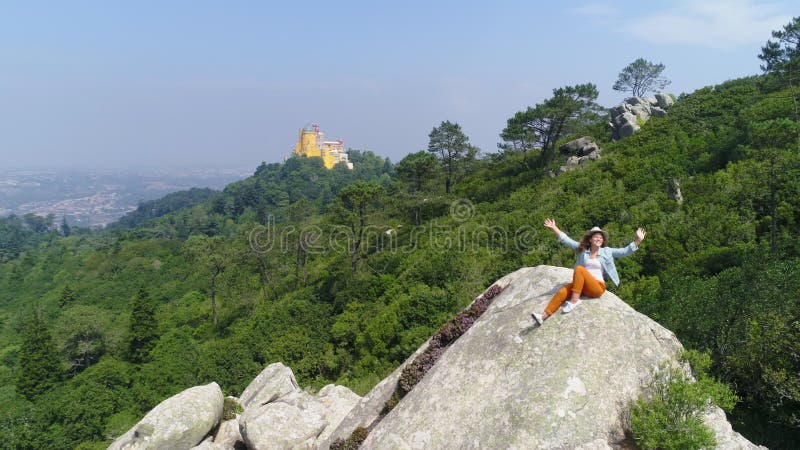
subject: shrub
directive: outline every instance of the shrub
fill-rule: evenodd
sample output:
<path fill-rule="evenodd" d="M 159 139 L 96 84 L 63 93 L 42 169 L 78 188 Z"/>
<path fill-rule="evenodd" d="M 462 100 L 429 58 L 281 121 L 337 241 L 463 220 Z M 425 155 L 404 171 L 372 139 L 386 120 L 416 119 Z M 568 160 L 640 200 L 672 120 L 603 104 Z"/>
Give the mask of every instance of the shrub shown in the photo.
<path fill-rule="evenodd" d="M 651 398 L 641 398 L 633 404 L 630 414 L 630 429 L 638 445 L 643 449 L 691 449 L 714 448 L 716 443 L 713 431 L 702 422 L 701 415 L 716 405 L 728 410 L 733 407 L 737 399 L 729 387 L 709 376 L 704 372 L 710 367 L 710 356 L 706 353 L 687 351 L 682 356 L 682 360 L 694 362 L 692 369 L 698 381 L 694 382 L 678 369 L 665 370 L 656 375 L 650 387 L 652 394 Z"/>
<path fill-rule="evenodd" d="M 403 395 L 411 391 L 414 387 L 434 365 L 444 352 L 445 348 L 431 345 L 411 363 L 404 368 L 399 379 L 398 386 Z"/>
<path fill-rule="evenodd" d="M 243 412 L 243 408 L 239 402 L 235 399 L 231 397 L 225 397 L 223 405 L 223 409 L 222 420 L 231 420 L 236 419 L 236 415 Z"/>
<path fill-rule="evenodd" d="M 467 331 L 474 323 L 488 308 L 492 301 L 503 289 L 497 285 L 492 285 L 465 310 L 460 313 L 453 319 L 444 324 L 434 335 L 431 339 L 428 348 L 411 363 L 404 368 L 399 379 L 398 386 L 401 395 L 407 394 L 424 376 L 433 366 L 447 347 Z"/>
<path fill-rule="evenodd" d="M 338 439 L 331 444 L 330 449 L 333 450 L 357 450 L 361 444 L 367 437 L 369 432 L 366 428 L 362 427 L 357 427 L 352 433 L 349 437 L 345 440 Z"/>

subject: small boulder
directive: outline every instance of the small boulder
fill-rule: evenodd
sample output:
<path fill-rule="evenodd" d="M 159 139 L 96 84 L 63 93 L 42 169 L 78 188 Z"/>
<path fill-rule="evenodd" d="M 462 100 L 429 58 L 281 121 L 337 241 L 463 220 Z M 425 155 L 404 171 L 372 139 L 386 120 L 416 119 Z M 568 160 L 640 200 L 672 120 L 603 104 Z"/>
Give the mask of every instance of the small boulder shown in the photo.
<path fill-rule="evenodd" d="M 223 407 L 223 394 L 216 382 L 207 385 L 192 387 L 163 401 L 149 412 L 142 420 L 112 443 L 108 450 L 161 449 L 189 449 L 199 444 L 210 431 L 221 419 Z"/>
<path fill-rule="evenodd" d="M 590 137 L 585 136 L 580 138 L 572 140 L 560 146 L 560 152 L 566 154 L 577 154 L 583 151 L 587 146 L 594 145 L 595 148 L 597 146 Z"/>
<path fill-rule="evenodd" d="M 315 448 L 316 439 L 328 424 L 318 409 L 303 409 L 303 406 L 314 404 L 307 400 L 296 398 L 289 402 L 276 401 L 262 405 L 253 405 L 246 409 L 239 419 L 239 425 L 243 440 L 249 449 L 257 450 L 276 449 L 311 449 Z M 291 396 L 300 396 L 306 393 L 295 393 Z"/>
<path fill-rule="evenodd" d="M 630 136 L 640 129 L 636 116 L 631 113 L 624 113 L 621 117 L 617 131 L 618 138 L 622 138 Z"/>
<path fill-rule="evenodd" d="M 662 108 L 657 106 L 653 106 L 650 110 L 652 116 L 655 117 L 663 117 L 667 115 L 667 112 Z"/>
<path fill-rule="evenodd" d="M 231 447 L 224 445 L 216 443 L 210 440 L 205 440 L 197 446 L 191 448 L 190 450 L 234 450 L 234 447 Z"/>
<path fill-rule="evenodd" d="M 265 404 L 292 392 L 299 391 L 299 386 L 291 369 L 280 363 L 273 363 L 266 367 L 245 389 L 242 393 L 239 400 L 240 404 L 246 409 L 253 405 L 257 406 Z"/>
<path fill-rule="evenodd" d="M 670 94 L 664 93 L 659 93 L 655 95 L 656 99 L 660 108 L 666 109 L 670 107 L 674 104 L 674 99 Z"/>
<path fill-rule="evenodd" d="M 331 384 L 322 388 L 317 394 L 316 399 L 323 407 L 323 415 L 328 424 L 318 438 L 319 442 L 327 441 L 343 420 L 355 407 L 362 398 L 346 387 Z"/>
<path fill-rule="evenodd" d="M 646 100 L 640 97 L 636 96 L 633 97 L 628 97 L 630 98 L 626 99 L 626 103 L 630 105 L 648 105 L 649 107 L 649 102 Z"/>
<path fill-rule="evenodd" d="M 238 418 L 229 420 L 223 421 L 218 428 L 213 441 L 214 443 L 223 447 L 232 449 L 236 447 L 237 443 L 243 443 L 243 439 L 240 432 Z"/>

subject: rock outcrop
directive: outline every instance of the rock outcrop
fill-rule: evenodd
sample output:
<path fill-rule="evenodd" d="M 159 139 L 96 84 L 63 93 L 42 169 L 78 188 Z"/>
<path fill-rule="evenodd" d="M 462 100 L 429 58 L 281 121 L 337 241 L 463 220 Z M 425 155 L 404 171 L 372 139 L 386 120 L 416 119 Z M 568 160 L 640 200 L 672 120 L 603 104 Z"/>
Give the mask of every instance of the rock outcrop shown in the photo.
<path fill-rule="evenodd" d="M 624 102 L 610 110 L 610 125 L 613 131 L 612 138 L 616 140 L 630 136 L 640 129 L 641 124 L 645 122 L 651 117 L 661 117 L 667 115 L 667 109 L 673 105 L 674 99 L 671 94 L 659 93 L 652 97 L 644 99 L 640 97 L 631 97 L 625 100 Z"/>
<path fill-rule="evenodd" d="M 315 394 L 301 390 L 291 370 L 279 362 L 266 367 L 244 390 L 240 398 L 224 399 L 220 388 L 216 383 L 190 388 L 164 401 L 148 413 L 141 421 L 113 443 L 109 448 L 115 450 L 161 449 L 232 450 L 244 447 L 255 450 L 270 449 L 320 449 L 342 420 L 362 399 L 344 386 L 328 385 Z M 240 406 L 244 410 L 234 418 L 222 421 L 224 403 L 229 401 Z"/>
<path fill-rule="evenodd" d="M 562 154 L 570 155 L 567 160 L 566 164 L 554 170 L 551 175 L 555 176 L 564 173 L 582 164 L 599 159 L 602 149 L 589 137 L 582 137 L 563 144 L 559 149 Z"/>
<path fill-rule="evenodd" d="M 644 393 L 656 369 L 678 364 L 681 345 L 672 333 L 630 307 L 613 294 L 608 292 L 598 299 L 587 300 L 570 315 L 557 314 L 538 328 L 529 317 L 531 312 L 541 310 L 558 287 L 570 279 L 570 269 L 541 266 L 521 269 L 496 282 L 505 288 L 479 320 L 449 348 L 422 380 L 370 431 L 362 449 L 496 448 L 511 449 L 589 448 L 606 449 L 626 447 L 625 416 L 631 402 Z M 757 448 L 730 429 L 721 410 L 716 410 L 706 418 L 723 448 Z"/>
<path fill-rule="evenodd" d="M 219 386 L 215 382 L 207 385 L 190 388 L 163 401 L 147 414 L 143 419 L 127 432 L 112 443 L 108 450 L 161 449 L 187 449 L 198 445 L 213 427 L 219 423 L 223 410 L 223 395 Z"/>

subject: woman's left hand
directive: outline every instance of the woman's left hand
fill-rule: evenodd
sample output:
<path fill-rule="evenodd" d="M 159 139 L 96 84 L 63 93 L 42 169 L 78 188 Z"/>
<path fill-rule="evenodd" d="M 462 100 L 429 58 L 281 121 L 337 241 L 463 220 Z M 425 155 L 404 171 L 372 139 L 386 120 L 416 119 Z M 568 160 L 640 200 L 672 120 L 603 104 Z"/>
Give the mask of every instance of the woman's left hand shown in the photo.
<path fill-rule="evenodd" d="M 639 227 L 636 232 L 636 240 L 635 242 L 637 246 L 645 239 L 646 233 L 646 232 L 643 227 Z"/>

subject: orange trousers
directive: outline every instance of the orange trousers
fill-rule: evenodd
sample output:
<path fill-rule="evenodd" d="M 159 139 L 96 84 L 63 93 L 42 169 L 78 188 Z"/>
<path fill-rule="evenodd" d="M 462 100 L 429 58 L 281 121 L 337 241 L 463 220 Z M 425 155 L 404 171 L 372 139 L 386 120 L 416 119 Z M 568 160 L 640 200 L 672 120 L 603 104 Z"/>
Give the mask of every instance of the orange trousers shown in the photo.
<path fill-rule="evenodd" d="M 594 298 L 601 296 L 606 291 L 605 283 L 597 280 L 582 266 L 576 266 L 573 272 L 573 281 L 560 289 L 552 298 L 545 309 L 549 315 L 553 315 L 564 302 L 569 298 L 571 293 L 574 292 Z"/>

